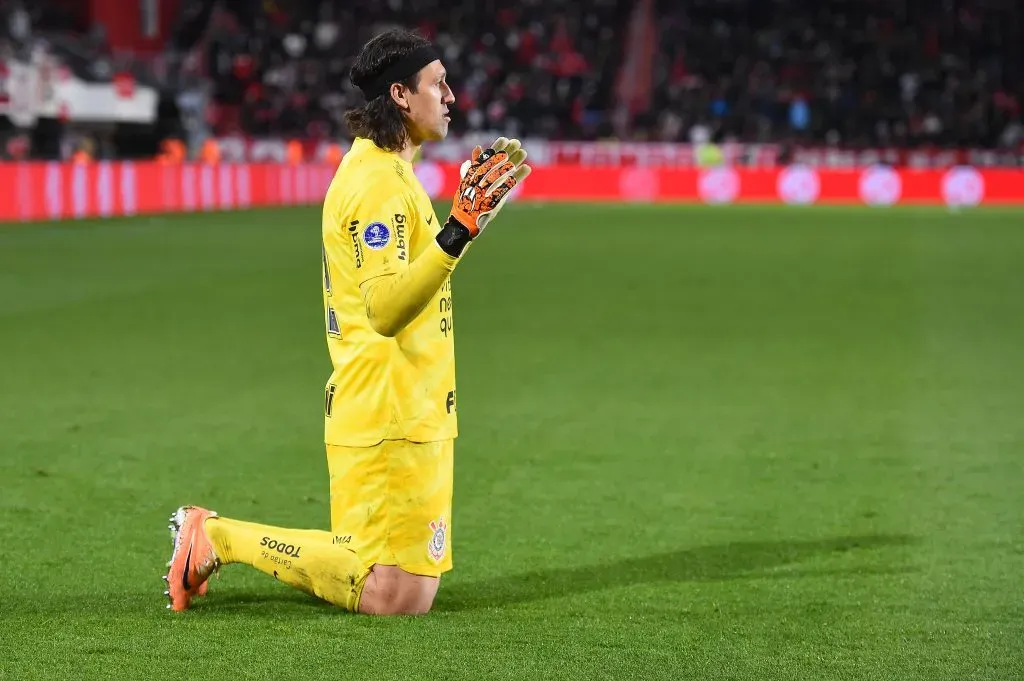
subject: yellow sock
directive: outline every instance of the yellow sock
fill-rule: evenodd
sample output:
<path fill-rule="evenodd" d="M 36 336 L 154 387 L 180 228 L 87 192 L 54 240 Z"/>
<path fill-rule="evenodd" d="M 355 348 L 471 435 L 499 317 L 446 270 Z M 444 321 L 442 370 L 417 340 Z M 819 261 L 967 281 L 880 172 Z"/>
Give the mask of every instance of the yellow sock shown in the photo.
<path fill-rule="evenodd" d="M 204 527 L 221 564 L 241 563 L 249 565 L 287 584 L 352 612 L 357 612 L 362 589 L 369 571 L 357 554 L 350 549 L 333 544 L 333 535 L 327 531 L 287 529 L 214 516 L 206 520 Z"/>

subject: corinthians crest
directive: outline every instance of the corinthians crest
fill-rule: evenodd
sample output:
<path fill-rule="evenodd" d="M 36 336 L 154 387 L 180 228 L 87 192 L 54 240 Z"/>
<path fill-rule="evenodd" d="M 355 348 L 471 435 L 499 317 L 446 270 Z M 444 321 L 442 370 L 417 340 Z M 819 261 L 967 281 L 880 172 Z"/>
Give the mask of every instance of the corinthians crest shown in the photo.
<path fill-rule="evenodd" d="M 447 533 L 447 525 L 443 518 L 430 522 L 429 526 L 432 531 L 432 535 L 428 543 L 428 552 L 431 558 L 436 562 L 440 561 L 444 557 L 446 549 Z"/>

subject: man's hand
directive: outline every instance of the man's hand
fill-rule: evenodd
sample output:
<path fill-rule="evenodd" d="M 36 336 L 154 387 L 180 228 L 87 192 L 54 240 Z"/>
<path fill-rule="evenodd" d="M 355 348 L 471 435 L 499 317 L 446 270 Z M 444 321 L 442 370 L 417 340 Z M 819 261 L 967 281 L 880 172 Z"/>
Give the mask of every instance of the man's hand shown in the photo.
<path fill-rule="evenodd" d="M 524 163 L 527 153 L 519 140 L 500 137 L 485 151 L 478 146 L 473 150 L 471 159 L 461 166 L 461 182 L 453 202 L 451 217 L 468 230 L 470 239 L 476 238 L 500 210 L 512 189 L 529 175 L 532 169 Z"/>

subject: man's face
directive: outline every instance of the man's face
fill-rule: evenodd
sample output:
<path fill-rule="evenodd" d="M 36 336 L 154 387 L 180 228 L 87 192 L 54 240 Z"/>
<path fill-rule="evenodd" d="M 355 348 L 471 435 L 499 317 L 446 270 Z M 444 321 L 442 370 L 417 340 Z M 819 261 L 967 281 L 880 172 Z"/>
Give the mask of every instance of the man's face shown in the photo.
<path fill-rule="evenodd" d="M 418 86 L 416 92 L 405 92 L 409 107 L 410 133 L 413 143 L 418 145 L 425 141 L 443 140 L 447 134 L 450 118 L 448 114 L 450 105 L 454 103 L 455 97 L 446 82 L 446 72 L 440 60 L 435 60 L 421 69 L 418 75 Z"/>

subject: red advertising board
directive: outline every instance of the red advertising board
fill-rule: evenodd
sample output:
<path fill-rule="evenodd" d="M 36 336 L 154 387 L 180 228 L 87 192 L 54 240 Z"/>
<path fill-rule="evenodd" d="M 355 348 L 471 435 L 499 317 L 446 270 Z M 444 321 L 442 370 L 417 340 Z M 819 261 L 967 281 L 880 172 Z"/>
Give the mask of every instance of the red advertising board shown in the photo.
<path fill-rule="evenodd" d="M 1024 169 L 976 169 L 965 165 L 947 169 L 897 170 L 882 166 L 857 170 L 822 169 L 799 165 L 782 168 L 735 168 L 689 169 L 683 168 L 539 166 L 514 194 L 515 201 L 570 202 L 732 203 L 866 205 L 995 205 L 1024 207 Z M 333 175 L 333 167 L 320 164 L 202 164 L 164 165 L 156 163 L 111 162 L 79 165 L 56 163 L 0 163 L 0 221 L 20 221 L 221 210 L 320 203 Z M 458 183 L 458 165 L 425 162 L 418 164 L 415 172 L 431 196 L 442 199 L 453 195 Z"/>
<path fill-rule="evenodd" d="M 525 138 L 522 142 L 529 151 L 531 165 L 536 168 L 543 166 L 628 167 L 697 169 L 706 166 L 710 153 L 717 156 L 723 164 L 739 168 L 777 168 L 793 164 L 832 169 L 862 169 L 880 164 L 899 169 L 929 169 L 944 170 L 957 166 L 1024 169 L 1024 138 L 1016 145 L 1000 149 L 919 147 L 915 148 L 887 147 L 849 149 L 834 147 L 797 146 L 789 147 L 776 143 L 749 143 L 729 142 L 713 147 L 701 147 L 693 144 L 668 142 L 572 141 Z M 303 146 L 306 160 L 322 160 L 329 145 L 335 144 L 345 149 L 348 145 L 343 141 L 307 138 L 296 140 L 236 135 L 215 138 L 225 162 L 286 162 L 289 156 L 287 146 L 290 141 L 297 141 Z M 462 136 L 451 135 L 444 140 L 430 143 L 422 148 L 423 160 L 439 163 L 457 163 L 469 156 L 474 146 L 490 144 L 492 137 L 476 133 Z"/>

